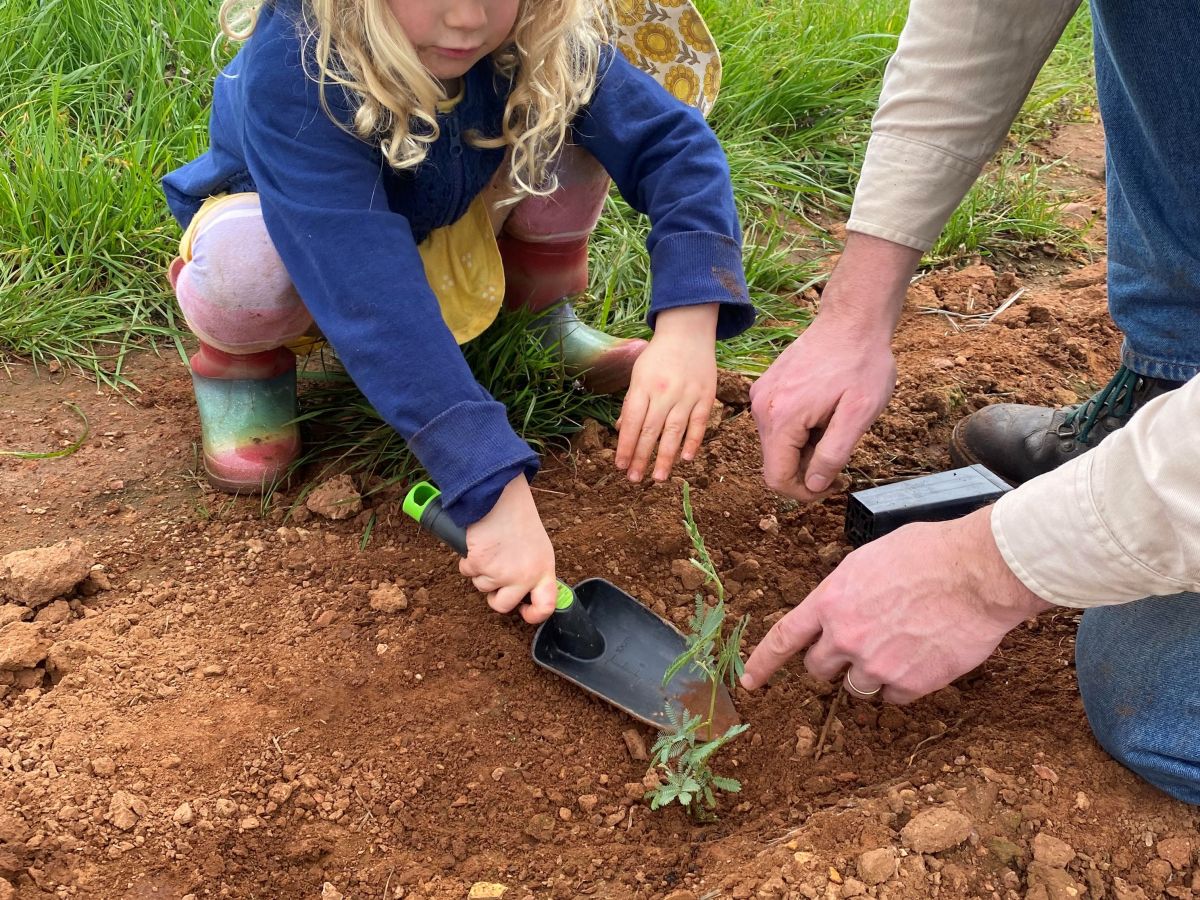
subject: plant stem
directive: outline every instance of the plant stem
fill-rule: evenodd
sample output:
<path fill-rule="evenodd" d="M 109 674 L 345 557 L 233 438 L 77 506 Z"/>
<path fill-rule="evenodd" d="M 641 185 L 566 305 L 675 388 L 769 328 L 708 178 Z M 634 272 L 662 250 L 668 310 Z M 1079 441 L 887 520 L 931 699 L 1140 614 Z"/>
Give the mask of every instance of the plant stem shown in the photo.
<path fill-rule="evenodd" d="M 814 762 L 819 761 L 823 751 L 830 728 L 840 701 L 845 693 L 845 688 L 844 684 L 840 684 L 838 690 L 833 699 L 824 724 L 822 728 L 814 754 Z"/>
<path fill-rule="evenodd" d="M 719 686 L 717 679 L 713 678 L 710 693 L 710 701 L 707 719 L 703 726 L 708 732 L 711 739 L 712 735 L 712 724 L 715 717 L 715 708 Z"/>

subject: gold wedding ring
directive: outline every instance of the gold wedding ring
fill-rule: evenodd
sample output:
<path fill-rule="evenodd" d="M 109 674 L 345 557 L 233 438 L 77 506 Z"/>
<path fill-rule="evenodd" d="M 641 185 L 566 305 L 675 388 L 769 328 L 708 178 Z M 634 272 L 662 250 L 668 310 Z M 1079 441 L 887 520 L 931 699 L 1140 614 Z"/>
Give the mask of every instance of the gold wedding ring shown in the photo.
<path fill-rule="evenodd" d="M 862 698 L 867 698 L 872 697 L 879 693 L 882 689 L 882 685 L 878 686 L 874 690 L 867 692 L 856 687 L 850 677 L 849 670 L 844 676 L 846 685 L 853 694 Z"/>

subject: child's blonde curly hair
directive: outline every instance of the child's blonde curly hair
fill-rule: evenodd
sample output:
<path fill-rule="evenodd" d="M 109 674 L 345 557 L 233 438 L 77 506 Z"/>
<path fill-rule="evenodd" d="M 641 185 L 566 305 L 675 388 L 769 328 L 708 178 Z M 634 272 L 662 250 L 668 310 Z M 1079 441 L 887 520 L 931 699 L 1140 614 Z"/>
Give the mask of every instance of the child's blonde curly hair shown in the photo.
<path fill-rule="evenodd" d="M 581 107 L 591 99 L 596 85 L 601 49 L 609 37 L 609 0 L 521 0 L 511 40 L 491 56 L 498 75 L 513 78 L 500 136 L 470 135 L 476 147 L 510 147 L 510 183 L 521 194 L 547 195 L 557 186 L 552 164 L 568 138 L 570 124 Z M 353 133 L 364 139 L 377 139 L 388 162 L 397 169 L 415 168 L 424 160 L 429 145 L 437 140 L 436 103 L 445 96 L 439 83 L 421 64 L 385 0 L 303 0 L 317 72 L 309 74 L 319 83 L 323 97 L 331 84 L 344 90 L 355 106 Z M 243 41 L 253 33 L 263 0 L 222 0 L 219 16 L 221 30 L 230 40 Z"/>

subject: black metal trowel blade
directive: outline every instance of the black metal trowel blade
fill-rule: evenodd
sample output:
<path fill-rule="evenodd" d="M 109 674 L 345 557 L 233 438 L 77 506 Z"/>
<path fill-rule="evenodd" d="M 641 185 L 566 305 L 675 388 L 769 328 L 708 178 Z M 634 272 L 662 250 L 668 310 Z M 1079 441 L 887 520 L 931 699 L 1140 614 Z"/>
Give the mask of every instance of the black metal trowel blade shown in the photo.
<path fill-rule="evenodd" d="M 553 630 L 543 624 L 535 634 L 532 650 L 533 661 L 655 728 L 666 730 L 672 727 L 664 709 L 669 700 L 679 711 L 708 718 L 712 684 L 703 671 L 689 664 L 663 686 L 664 674 L 686 648 L 686 637 L 631 596 L 604 579 L 591 578 L 574 586 L 576 601 L 581 603 L 604 639 L 604 650 L 596 659 L 582 660 L 563 652 L 554 642 Z M 715 737 L 740 721 L 726 687 L 720 685 L 712 724 L 702 736 Z"/>

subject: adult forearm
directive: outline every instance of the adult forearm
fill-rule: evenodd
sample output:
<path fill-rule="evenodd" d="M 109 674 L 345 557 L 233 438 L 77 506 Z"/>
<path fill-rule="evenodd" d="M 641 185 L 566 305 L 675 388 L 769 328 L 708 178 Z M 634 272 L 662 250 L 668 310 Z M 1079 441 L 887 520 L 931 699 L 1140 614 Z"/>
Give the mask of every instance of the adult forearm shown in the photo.
<path fill-rule="evenodd" d="M 1079 5 L 1079 0 L 913 0 L 896 52 L 888 66 L 848 229 L 924 250 L 931 246 L 952 212 L 1004 138 L 1049 53 Z"/>
<path fill-rule="evenodd" d="M 889 340 L 898 323 L 908 286 L 921 256 L 921 252 L 897 243 L 863 234 L 850 232 L 843 253 L 821 298 L 820 315 L 823 321 L 844 326 L 866 337 L 882 337 Z"/>

